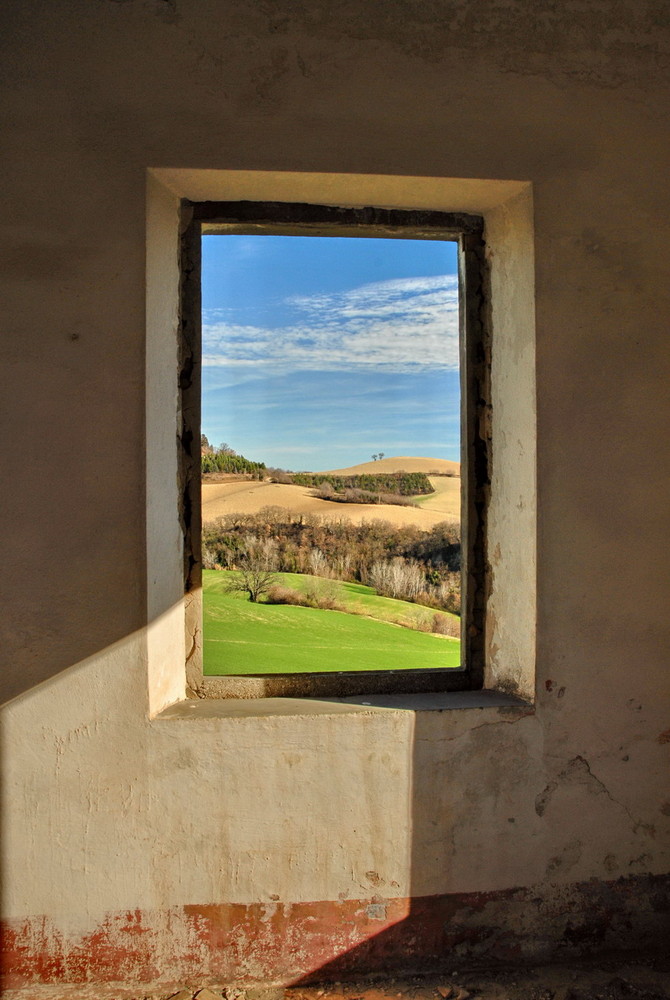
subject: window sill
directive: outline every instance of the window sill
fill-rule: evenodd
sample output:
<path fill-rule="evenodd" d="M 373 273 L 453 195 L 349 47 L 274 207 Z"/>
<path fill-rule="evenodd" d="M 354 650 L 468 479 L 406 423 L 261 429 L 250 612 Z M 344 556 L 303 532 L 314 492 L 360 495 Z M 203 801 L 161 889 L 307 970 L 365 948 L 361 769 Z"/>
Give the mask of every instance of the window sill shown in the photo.
<path fill-rule="evenodd" d="M 207 699 L 256 700 L 270 700 L 278 697 L 296 700 L 370 700 L 369 696 L 432 694 L 478 689 L 477 678 L 473 673 L 459 667 L 443 669 L 384 670 L 368 671 L 361 670 L 306 673 L 243 675 L 207 675 L 198 679 L 196 686 L 199 696 Z"/>
<path fill-rule="evenodd" d="M 442 712 L 466 709 L 475 710 L 499 710 L 509 714 L 526 715 L 533 711 L 533 706 L 512 695 L 492 690 L 404 694 L 382 694 L 343 698 L 332 697 L 327 699 L 306 698 L 212 699 L 186 700 L 173 704 L 155 716 L 155 720 L 193 720 L 285 716 L 294 717 L 377 713 L 391 711 L 428 712 Z"/>

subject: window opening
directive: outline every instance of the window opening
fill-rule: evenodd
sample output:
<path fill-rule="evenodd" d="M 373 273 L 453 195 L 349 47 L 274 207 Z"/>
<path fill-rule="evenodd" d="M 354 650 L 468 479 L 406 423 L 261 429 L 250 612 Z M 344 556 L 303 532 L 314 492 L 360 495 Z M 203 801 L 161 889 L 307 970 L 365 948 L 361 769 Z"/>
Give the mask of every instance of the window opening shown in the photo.
<path fill-rule="evenodd" d="M 479 686 L 482 591 L 482 551 L 486 461 L 473 430 L 485 396 L 485 353 L 481 327 L 481 220 L 430 213 L 364 211 L 298 206 L 235 206 L 197 206 L 185 240 L 183 323 L 189 376 L 182 409 L 194 442 L 185 472 L 186 549 L 187 591 L 202 582 L 204 674 L 237 678 L 268 676 L 273 693 L 345 693 L 381 690 L 437 690 Z"/>

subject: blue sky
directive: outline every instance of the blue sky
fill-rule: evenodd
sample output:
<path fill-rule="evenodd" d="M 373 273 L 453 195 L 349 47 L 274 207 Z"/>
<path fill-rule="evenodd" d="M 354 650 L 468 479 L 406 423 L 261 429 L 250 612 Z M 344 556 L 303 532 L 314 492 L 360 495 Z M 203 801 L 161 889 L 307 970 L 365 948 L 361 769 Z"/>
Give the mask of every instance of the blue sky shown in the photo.
<path fill-rule="evenodd" d="M 320 471 L 370 461 L 372 454 L 426 456 L 459 461 L 458 306 L 455 242 L 385 239 L 215 235 L 203 237 L 203 431 L 214 446 L 225 442 L 247 458 L 287 469 Z"/>

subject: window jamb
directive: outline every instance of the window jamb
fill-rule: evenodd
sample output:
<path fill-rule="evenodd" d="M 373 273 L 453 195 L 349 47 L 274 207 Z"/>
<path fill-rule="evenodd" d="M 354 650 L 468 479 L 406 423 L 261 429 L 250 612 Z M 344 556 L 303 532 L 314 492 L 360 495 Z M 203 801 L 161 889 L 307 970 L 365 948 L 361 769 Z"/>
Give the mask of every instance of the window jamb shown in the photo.
<path fill-rule="evenodd" d="M 374 671 L 203 677 L 201 644 L 194 643 L 187 657 L 187 685 L 201 696 L 220 698 L 299 697 L 339 697 L 372 694 L 477 690 L 483 687 L 486 643 L 486 604 L 489 591 L 486 522 L 490 493 L 490 365 L 491 357 L 483 219 L 476 215 L 419 210 L 345 208 L 297 203 L 265 202 L 193 202 L 182 200 L 181 213 L 178 460 L 179 472 L 179 516 L 183 539 L 183 562 L 187 636 L 196 635 L 201 626 L 202 598 L 200 435 L 201 381 L 201 235 L 205 233 L 265 234 L 432 239 L 457 239 L 459 246 L 459 303 L 461 334 L 461 434 L 463 603 L 461 647 L 465 663 L 461 668 L 400 671 Z"/>

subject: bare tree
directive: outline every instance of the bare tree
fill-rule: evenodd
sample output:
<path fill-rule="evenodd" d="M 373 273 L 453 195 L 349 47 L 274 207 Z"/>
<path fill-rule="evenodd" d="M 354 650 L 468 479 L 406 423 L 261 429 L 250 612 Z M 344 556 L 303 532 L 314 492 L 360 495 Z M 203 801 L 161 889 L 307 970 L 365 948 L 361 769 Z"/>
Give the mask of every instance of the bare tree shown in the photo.
<path fill-rule="evenodd" d="M 237 575 L 231 578 L 228 586 L 230 590 L 248 592 L 250 602 L 256 603 L 277 581 L 277 542 L 271 538 L 259 538 L 254 535 L 246 535 L 243 540 L 243 551 L 239 558 L 237 567 L 238 571 Z"/>
<path fill-rule="evenodd" d="M 335 562 L 335 574 L 338 580 L 346 580 L 351 572 L 352 556 L 350 552 L 341 552 L 336 555 Z"/>
<path fill-rule="evenodd" d="M 313 575 L 321 577 L 330 577 L 330 569 L 327 558 L 319 548 L 315 547 L 310 550 L 309 557 L 309 566 Z"/>
<path fill-rule="evenodd" d="M 425 588 L 425 574 L 419 563 L 406 560 L 401 557 L 396 557 L 392 560 L 378 560 L 373 563 L 370 569 L 369 577 L 371 585 L 375 588 L 378 594 L 398 599 L 413 601 Z"/>

